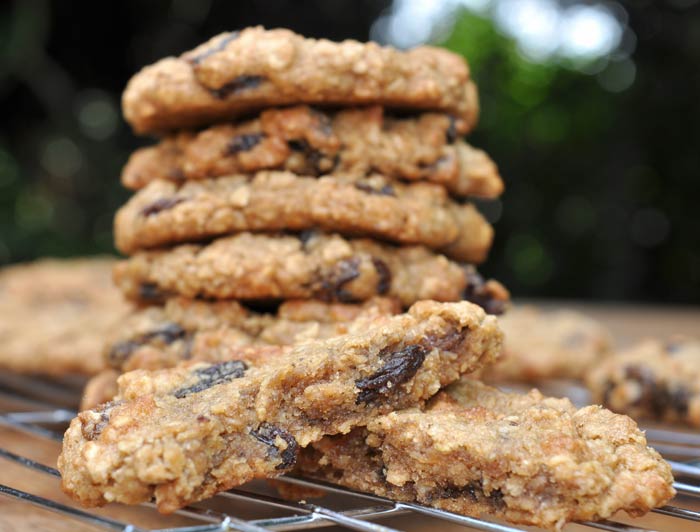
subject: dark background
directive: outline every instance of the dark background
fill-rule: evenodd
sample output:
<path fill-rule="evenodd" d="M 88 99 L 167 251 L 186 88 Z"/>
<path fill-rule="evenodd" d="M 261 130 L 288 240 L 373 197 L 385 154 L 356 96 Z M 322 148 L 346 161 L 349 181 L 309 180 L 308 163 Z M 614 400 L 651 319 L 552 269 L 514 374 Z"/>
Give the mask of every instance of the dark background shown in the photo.
<path fill-rule="evenodd" d="M 461 11 L 454 14 L 452 30 L 440 40 L 469 59 L 482 98 L 482 121 L 469 141 L 487 150 L 499 164 L 508 189 L 502 200 L 482 206 L 498 231 L 493 252 L 481 270 L 502 280 L 517 296 L 700 303 L 700 217 L 696 203 L 700 192 L 700 11 L 692 0 L 663 1 L 609 4 L 624 21 L 634 42 L 625 60 L 611 60 L 603 67 L 575 68 L 565 60 L 531 61 L 519 54 L 513 41 L 498 32 L 488 15 Z M 111 251 L 111 217 L 128 196 L 117 180 L 130 151 L 151 141 L 134 137 L 119 115 L 119 95 L 129 77 L 141 67 L 163 56 L 180 53 L 219 32 L 256 24 L 287 27 L 313 37 L 369 39 L 371 25 L 387 8 L 389 1 L 326 1 L 190 2 L 186 0 L 133 2 L 4 2 L 0 4 L 0 101 L 3 109 L 0 136 L 0 263 L 23 261 L 46 255 L 67 256 Z M 617 83 L 632 63 L 635 74 L 631 85 Z"/>

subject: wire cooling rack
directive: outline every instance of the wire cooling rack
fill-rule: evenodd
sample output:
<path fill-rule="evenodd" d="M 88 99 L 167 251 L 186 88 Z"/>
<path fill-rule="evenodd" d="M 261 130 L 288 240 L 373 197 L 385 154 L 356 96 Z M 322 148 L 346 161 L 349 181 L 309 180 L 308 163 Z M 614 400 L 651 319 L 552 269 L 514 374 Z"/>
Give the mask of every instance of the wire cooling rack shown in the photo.
<path fill-rule="evenodd" d="M 493 532 L 514 532 L 522 529 L 494 521 L 463 516 L 417 504 L 398 502 L 313 480 L 284 475 L 278 481 L 316 490 L 328 495 L 322 499 L 324 505 L 284 500 L 274 495 L 274 491 L 255 483 L 221 493 L 204 503 L 184 508 L 175 513 L 188 524 L 172 526 L 144 526 L 134 522 L 109 517 L 56 500 L 0 483 L 0 494 L 27 505 L 27 516 L 31 505 L 55 512 L 89 528 L 130 532 L 199 532 L 223 530 L 236 530 L 246 532 L 302 530 L 333 526 L 343 529 L 373 532 L 384 532 L 398 529 L 375 522 L 398 516 L 407 516 L 415 523 L 420 515 L 423 530 L 442 530 L 448 526 Z M 26 439 L 26 449 L 43 441 L 60 442 L 67 422 L 76 415 L 69 407 L 77 403 L 82 384 L 79 380 L 50 381 L 45 379 L 0 375 L 0 431 L 21 432 Z M 700 520 L 700 512 L 696 511 L 700 497 L 700 468 L 695 461 L 700 460 L 700 434 L 661 427 L 646 427 L 649 442 L 670 461 L 677 480 L 674 485 L 679 494 L 672 504 L 652 511 L 663 519 L 651 521 L 659 530 L 676 531 L 683 525 L 690 531 Z M 56 469 L 0 446 L 0 461 L 9 461 L 28 475 L 41 476 L 58 486 L 59 474 Z M 579 523 L 573 526 L 611 531 L 649 530 L 647 522 L 622 517 L 625 522 L 609 520 Z M 568 385 L 550 391 L 580 398 L 581 390 Z M 152 503 L 141 505 L 151 515 L 150 523 L 163 521 Z M 244 517 L 254 509 L 263 515 L 254 518 Z"/>

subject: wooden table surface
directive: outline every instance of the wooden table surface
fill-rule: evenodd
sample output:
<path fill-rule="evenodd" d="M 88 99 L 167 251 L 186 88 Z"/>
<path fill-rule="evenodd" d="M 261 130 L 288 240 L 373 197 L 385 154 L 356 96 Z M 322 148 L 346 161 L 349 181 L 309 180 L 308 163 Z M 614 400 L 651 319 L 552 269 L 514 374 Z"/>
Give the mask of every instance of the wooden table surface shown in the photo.
<path fill-rule="evenodd" d="M 642 337 L 680 334 L 700 336 L 700 307 L 693 308 L 590 304 L 567 302 L 537 302 L 544 307 L 566 307 L 580 310 L 602 321 L 613 331 L 619 344 L 624 345 Z M 95 528 L 13 499 L 0 496 L 0 531 L 46 530 L 67 531 L 100 530 Z M 60 492 L 58 479 L 47 475 L 32 472 L 9 461 L 0 459 L 0 484 L 25 491 L 70 505 L 71 501 Z M 0 447 L 54 467 L 60 444 L 23 434 L 8 428 L 0 427 Z M 176 517 L 164 517 L 147 508 L 112 505 L 93 513 L 133 523 L 146 528 L 161 528 L 186 524 L 186 520 Z M 616 519 L 646 527 L 664 530 L 683 531 L 700 530 L 700 525 L 686 521 L 672 520 L 654 514 L 641 519 L 632 520 L 621 514 Z M 387 525 L 406 530 L 464 530 L 464 528 L 453 526 L 418 516 L 412 515 L 381 521 Z M 271 514 L 254 513 L 254 509 L 239 504 L 231 512 L 242 517 L 261 517 Z M 16 406 L 0 398 L 0 409 L 5 412 L 14 410 Z M 693 500 L 684 500 L 677 503 L 684 506 L 699 509 Z M 577 525 L 568 525 L 566 531 L 585 530 Z"/>

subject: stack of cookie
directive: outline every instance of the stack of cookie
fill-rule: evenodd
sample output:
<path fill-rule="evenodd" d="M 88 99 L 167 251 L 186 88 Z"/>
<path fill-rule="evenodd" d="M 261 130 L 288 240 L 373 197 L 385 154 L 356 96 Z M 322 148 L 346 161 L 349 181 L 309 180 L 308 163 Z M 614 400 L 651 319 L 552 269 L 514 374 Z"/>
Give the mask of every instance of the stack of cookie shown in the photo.
<path fill-rule="evenodd" d="M 288 31 L 254 28 L 218 37 L 179 58 L 169 58 L 143 70 L 131 81 L 124 96 L 124 113 L 138 133 L 166 133 L 159 145 L 136 152 L 123 172 L 124 184 L 139 191 L 116 216 L 116 237 L 119 248 L 132 256 L 115 267 L 116 283 L 129 298 L 151 305 L 133 314 L 107 349 L 110 365 L 125 372 L 113 392 L 120 399 L 80 413 L 67 431 L 58 465 L 65 491 L 85 505 L 154 501 L 167 513 L 255 478 L 274 478 L 290 470 L 397 499 L 420 502 L 470 515 L 492 512 L 513 522 L 559 528 L 567 521 L 605 518 L 621 508 L 638 515 L 673 496 L 671 472 L 629 419 L 594 408 L 577 410 L 568 401 L 504 393 L 460 377 L 474 374 L 499 358 L 503 338 L 494 315 L 507 305 L 508 293 L 495 281 L 484 282 L 472 265 L 485 259 L 494 232 L 465 197 L 498 195 L 503 187 L 493 162 L 459 138 L 476 124 L 476 92 L 463 59 L 443 50 L 422 47 L 405 53 L 371 44 L 307 40 Z"/>
<path fill-rule="evenodd" d="M 474 301 L 492 314 L 504 311 L 509 293 L 496 281 L 484 281 L 472 265 L 485 260 L 494 232 L 467 197 L 497 197 L 504 188 L 495 164 L 485 153 L 461 139 L 476 123 L 478 108 L 476 89 L 463 59 L 442 49 L 424 48 L 403 52 L 369 43 L 308 40 L 287 30 L 265 30 L 259 27 L 222 35 L 177 58 L 167 58 L 141 71 L 130 82 L 123 96 L 124 114 L 137 133 L 164 135 L 158 144 L 135 151 L 124 169 L 122 183 L 137 192 L 115 217 L 116 246 L 131 257 L 115 267 L 115 282 L 129 299 L 152 306 L 136 314 L 107 347 L 108 363 L 118 371 L 169 366 L 183 358 L 220 359 L 214 346 L 259 343 L 283 344 L 341 333 L 345 323 L 364 313 L 395 313 L 419 300 Z M 264 314 L 247 310 L 252 306 L 274 312 Z"/>

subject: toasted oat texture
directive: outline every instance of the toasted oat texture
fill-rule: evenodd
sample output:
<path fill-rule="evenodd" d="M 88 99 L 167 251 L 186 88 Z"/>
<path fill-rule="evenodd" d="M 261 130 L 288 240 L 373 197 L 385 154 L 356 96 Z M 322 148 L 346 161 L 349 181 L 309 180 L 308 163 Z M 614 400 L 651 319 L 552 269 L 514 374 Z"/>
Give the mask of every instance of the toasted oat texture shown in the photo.
<path fill-rule="evenodd" d="M 612 336 L 603 325 L 578 312 L 567 310 L 546 311 L 530 306 L 516 306 L 508 311 L 499 321 L 505 337 L 503 357 L 495 364 L 483 370 L 482 379 L 489 381 L 532 381 L 556 378 L 562 378 L 582 380 L 586 372 L 607 357 L 610 353 L 612 345 Z"/>
<path fill-rule="evenodd" d="M 129 306 L 112 284 L 110 272 L 114 262 L 105 256 L 100 258 L 67 260 L 45 259 L 36 262 L 12 266 L 0 270 L 0 368 L 16 372 L 61 375 L 74 373 L 95 374 L 104 367 L 101 354 L 104 335 L 129 311 Z"/>
<path fill-rule="evenodd" d="M 460 205 L 450 200 L 442 186 L 421 182 L 405 186 L 382 177 L 325 176 L 320 178 L 298 176 L 289 172 L 272 172 L 262 171 L 253 176 L 234 176 L 187 182 L 181 185 L 169 181 L 155 180 L 134 196 L 117 213 L 115 220 L 115 238 L 117 247 L 127 255 L 141 249 L 220 236 L 243 231 L 298 231 L 318 229 L 349 235 L 373 237 L 403 244 L 421 244 L 436 249 L 444 247 L 449 255 L 456 260 L 477 263 L 486 258 L 493 236 L 493 229 L 472 205 Z"/>
<path fill-rule="evenodd" d="M 505 393 L 472 380 L 463 379 L 435 397 L 424 411 L 415 408 L 394 412 L 371 420 L 365 428 L 357 428 L 348 434 L 324 438 L 302 451 L 297 467 L 303 473 L 356 489 L 399 500 L 412 501 L 471 516 L 490 513 L 513 523 L 559 530 L 566 522 L 607 518 L 621 509 L 636 517 L 674 497 L 670 467 L 647 443 L 644 435 L 631 419 L 592 405 L 578 410 L 566 399 L 545 398 L 536 389 L 525 395 Z"/>
<path fill-rule="evenodd" d="M 700 428 L 700 340 L 688 338 L 674 338 L 667 342 L 649 339 L 617 353 L 590 370 L 585 379 L 594 400 L 617 412 L 624 413 L 638 419 L 649 419 L 680 423 Z"/>
<path fill-rule="evenodd" d="M 317 322 L 323 324 L 331 324 L 355 321 L 358 317 L 371 313 L 390 315 L 400 313 L 401 309 L 398 301 L 392 298 L 380 297 L 375 297 L 361 304 L 328 303 L 318 300 L 289 300 L 282 303 L 277 310 L 278 319 L 296 322 Z"/>
<path fill-rule="evenodd" d="M 114 501 L 135 504 L 155 498 L 159 510 L 166 513 L 254 478 L 278 476 L 294 467 L 299 449 L 327 435 L 344 433 L 394 409 L 421 404 L 447 384 L 491 361 L 500 350 L 501 338 L 496 319 L 470 303 L 419 302 L 403 315 L 379 318 L 362 331 L 330 339 L 303 343 L 259 366 L 250 368 L 243 361 L 229 361 L 214 365 L 195 363 L 157 372 L 135 371 L 119 377 L 120 399 L 97 410 L 83 411 L 69 426 L 58 463 L 65 491 L 83 504 L 92 506 Z"/>
<path fill-rule="evenodd" d="M 320 233 L 308 233 L 301 236 L 242 233 L 235 236 L 217 239 L 206 245 L 189 244 L 162 251 L 141 252 L 115 266 L 114 281 L 128 298 L 145 301 L 159 301 L 170 295 L 224 299 L 234 298 L 243 300 L 313 298 L 329 301 L 352 302 L 363 301 L 378 295 L 394 296 L 406 307 L 421 299 L 448 301 L 483 298 L 480 303 L 491 312 L 497 312 L 508 299 L 508 294 L 498 282 L 478 286 L 480 277 L 472 277 L 473 270 L 452 261 L 421 246 L 396 247 L 366 239 L 345 239 L 339 236 Z"/>
<path fill-rule="evenodd" d="M 141 149 L 132 154 L 122 173 L 122 182 L 127 188 L 140 189 L 155 179 L 165 179 L 177 182 L 269 170 L 284 170 L 301 175 L 318 176 L 326 174 L 370 175 L 377 172 L 383 175 L 405 181 L 426 180 L 444 186 L 455 196 L 497 197 L 503 190 L 503 183 L 496 166 L 487 154 L 458 139 L 453 120 L 445 114 L 427 113 L 411 118 L 386 117 L 382 107 L 356 108 L 327 113 L 304 105 L 290 108 L 265 110 L 256 119 L 236 124 L 219 124 L 200 132 L 183 131 L 165 138 L 157 145 Z"/>
<path fill-rule="evenodd" d="M 104 354 L 108 366 L 123 372 L 138 369 L 165 369 L 185 360 L 216 362 L 240 358 L 239 347 L 250 345 L 292 345 L 306 340 L 332 337 L 347 333 L 352 322 L 359 319 L 372 321 L 376 316 L 397 314 L 401 310 L 397 301 L 387 298 L 374 298 L 362 304 L 327 303 L 318 301 L 290 301 L 280 304 L 276 314 L 253 312 L 235 301 L 200 301 L 178 297 L 167 300 L 164 306 L 145 308 L 128 316 L 106 343 Z"/>
<path fill-rule="evenodd" d="M 425 46 L 402 52 L 390 47 L 348 40 L 340 43 L 305 38 L 285 29 L 266 30 L 261 27 L 252 27 L 239 32 L 224 33 L 179 57 L 169 57 L 143 69 L 130 80 L 123 95 L 122 104 L 125 117 L 137 133 L 155 133 L 210 124 L 264 108 L 297 103 L 351 106 L 376 104 L 394 108 L 441 111 L 455 116 L 457 129 L 464 133 L 474 126 L 478 117 L 478 96 L 466 63 L 462 57 L 443 49 Z"/>

